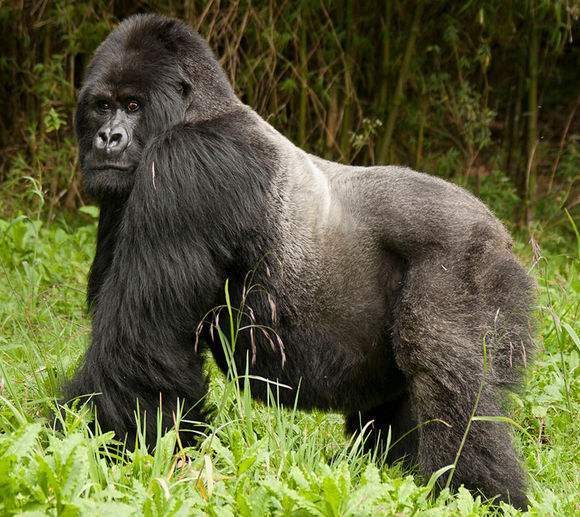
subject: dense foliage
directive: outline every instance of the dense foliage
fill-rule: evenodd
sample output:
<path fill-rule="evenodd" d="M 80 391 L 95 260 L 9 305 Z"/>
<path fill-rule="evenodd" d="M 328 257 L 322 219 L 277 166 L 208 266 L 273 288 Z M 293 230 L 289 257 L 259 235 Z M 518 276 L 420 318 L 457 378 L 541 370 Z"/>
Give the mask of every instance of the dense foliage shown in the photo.
<path fill-rule="evenodd" d="M 141 448 L 121 459 L 111 434 L 90 435 L 83 410 L 70 410 L 63 433 L 52 431 L 47 418 L 63 379 L 71 375 L 89 338 L 90 326 L 84 307 L 86 277 L 94 249 L 96 208 L 90 205 L 79 187 L 72 121 L 76 91 L 91 53 L 119 19 L 136 12 L 154 11 L 183 17 L 209 39 L 242 99 L 304 148 L 332 159 L 364 164 L 388 162 L 409 164 L 468 186 L 479 194 L 517 234 L 517 252 L 538 280 L 539 358 L 528 373 L 525 390 L 511 398 L 517 442 L 529 471 L 532 514 L 571 515 L 578 514 L 580 397 L 578 320 L 580 307 L 577 269 L 580 238 L 575 221 L 580 163 L 580 46 L 574 41 L 579 28 L 580 4 L 569 0 L 496 0 L 380 2 L 373 0 L 182 0 L 90 0 L 8 0 L 0 3 L 0 268 L 0 513 L 158 515 L 207 513 L 211 515 L 374 515 L 381 514 L 480 515 L 498 511 L 465 490 L 433 496 L 433 480 L 423 480 L 361 453 L 360 442 L 349 443 L 343 433 L 341 417 L 258 404 L 210 365 L 212 380 L 209 402 L 216 414 L 199 447 L 173 452 L 178 436 L 173 432 L 162 439 L 153 455 Z M 503 504 L 507 516 L 518 512 Z"/>
<path fill-rule="evenodd" d="M 93 252 L 95 227 L 91 220 L 96 211 L 86 206 L 73 227 L 62 220 L 50 225 L 24 217 L 0 221 L 0 355 L 0 516 L 27 511 L 42 514 L 190 515 L 205 512 L 211 515 L 408 515 L 418 512 L 434 515 L 483 515 L 494 510 L 466 491 L 433 497 L 432 489 L 435 479 L 421 481 L 396 466 L 385 467 L 379 459 L 361 455 L 360 442 L 349 443 L 342 430 L 341 416 L 302 412 L 254 402 L 210 365 L 212 377 L 209 403 L 216 415 L 199 447 L 172 452 L 177 438 L 173 432 L 162 439 L 153 455 L 141 448 L 120 461 L 111 462 L 117 451 L 110 434 L 90 436 L 83 411 L 68 413 L 65 435 L 51 430 L 47 417 L 62 378 L 71 374 L 89 336 L 89 326 L 84 309 L 85 279 Z M 533 269 L 540 286 L 539 325 L 542 353 L 529 373 L 525 391 L 512 397 L 518 444 L 531 475 L 530 492 L 534 515 L 575 515 L 578 499 L 579 378 L 578 373 L 580 342 L 573 326 L 578 317 L 579 286 L 574 263 L 569 255 L 522 256 Z M 223 322 L 225 346 L 228 339 L 228 321 Z M 518 512 L 503 504 L 507 516 Z"/>
<path fill-rule="evenodd" d="M 508 217 L 525 224 L 537 219 L 563 220 L 562 207 L 572 208 L 579 200 L 572 187 L 580 160 L 578 121 L 580 70 L 580 49 L 573 39 L 578 30 L 579 4 L 568 0 L 448 1 L 377 2 L 373 0 L 273 1 L 142 0 L 135 2 L 96 0 L 89 1 L 7 1 L 0 8 L 0 73 L 0 182 L 3 194 L 0 211 L 12 213 L 19 193 L 32 197 L 38 209 L 43 191 L 44 209 L 51 218 L 60 205 L 73 208 L 83 201 L 76 174 L 76 156 L 72 134 L 72 113 L 83 70 L 93 50 L 119 19 L 136 12 L 154 11 L 181 17 L 198 29 L 211 43 L 241 97 L 298 144 L 325 157 L 359 163 L 403 163 L 450 178 L 483 192 L 495 187 L 505 196 L 512 196 Z"/>

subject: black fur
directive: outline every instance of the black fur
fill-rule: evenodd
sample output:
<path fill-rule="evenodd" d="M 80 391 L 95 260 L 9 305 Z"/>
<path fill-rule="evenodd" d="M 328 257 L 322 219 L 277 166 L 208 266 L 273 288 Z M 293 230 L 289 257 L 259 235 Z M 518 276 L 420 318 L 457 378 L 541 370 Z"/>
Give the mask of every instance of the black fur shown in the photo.
<path fill-rule="evenodd" d="M 220 343 L 207 332 L 217 314 L 210 311 L 224 302 L 224 282 L 229 279 L 233 307 L 243 307 L 245 331 L 241 331 L 234 360 L 242 373 L 250 357 L 250 373 L 300 388 L 299 407 L 343 411 L 347 417 L 347 430 L 355 432 L 372 420 L 368 445 L 382 445 L 391 427 L 393 441 L 418 425 L 388 453 L 394 459 L 404 456 L 426 476 L 453 462 L 481 386 L 478 415 L 505 415 L 505 393 L 520 386 L 523 367 L 531 355 L 530 318 L 533 284 L 511 253 L 511 240 L 501 225 L 479 201 L 458 187 L 410 170 L 391 167 L 359 168 L 336 165 L 301 152 L 238 100 L 205 42 L 182 23 L 158 16 L 135 16 L 122 23 L 99 48 L 89 68 L 78 102 L 77 127 L 85 188 L 99 199 L 101 208 L 96 256 L 91 270 L 88 295 L 93 321 L 92 341 L 81 367 L 66 389 L 67 400 L 91 392 L 101 426 L 122 436 L 135 434 L 135 402 L 147 416 L 147 438 L 155 440 L 155 416 L 161 402 L 164 429 L 171 427 L 179 399 L 189 419 L 202 420 L 206 385 L 202 373 L 202 344 L 196 347 L 200 331 L 221 368 L 227 369 Z M 474 421 L 452 482 L 525 506 L 525 479 L 506 424 Z M 119 153 L 104 154 L 93 148 L 94 135 L 113 120 L 129 135 L 130 144 Z M 127 98 L 140 99 L 140 113 L 122 113 Z M 293 404 L 296 390 L 280 390 L 281 402 Z M 266 397 L 265 383 L 256 382 L 251 389 L 258 398 Z M 104 111 L 94 107 L 103 95 L 110 106 Z M 489 365 L 483 369 L 484 341 Z"/>

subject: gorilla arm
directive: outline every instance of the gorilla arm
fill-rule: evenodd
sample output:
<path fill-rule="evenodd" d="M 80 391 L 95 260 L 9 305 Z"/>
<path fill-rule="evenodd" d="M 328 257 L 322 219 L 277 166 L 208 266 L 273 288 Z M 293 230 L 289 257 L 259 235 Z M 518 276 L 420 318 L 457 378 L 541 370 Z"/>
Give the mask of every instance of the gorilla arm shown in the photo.
<path fill-rule="evenodd" d="M 114 429 L 119 436 L 135 433 L 134 407 L 137 398 L 141 412 L 146 412 L 147 442 L 155 441 L 157 408 L 161 408 L 164 429 L 172 426 L 178 398 L 191 420 L 199 419 L 200 408 L 196 406 L 206 390 L 201 368 L 201 358 L 193 351 L 195 327 L 208 309 L 212 307 L 223 285 L 225 267 L 233 259 L 237 243 L 244 231 L 253 224 L 248 212 L 261 204 L 240 188 L 239 176 L 251 183 L 252 154 L 242 145 L 214 131 L 216 122 L 193 125 L 178 125 L 153 141 L 144 152 L 142 161 L 136 172 L 135 183 L 120 217 L 116 242 L 112 259 L 94 306 L 92 341 L 81 368 L 65 392 L 68 399 L 95 393 L 94 402 L 100 424 L 106 429 Z M 253 215 L 260 217 L 259 209 Z"/>

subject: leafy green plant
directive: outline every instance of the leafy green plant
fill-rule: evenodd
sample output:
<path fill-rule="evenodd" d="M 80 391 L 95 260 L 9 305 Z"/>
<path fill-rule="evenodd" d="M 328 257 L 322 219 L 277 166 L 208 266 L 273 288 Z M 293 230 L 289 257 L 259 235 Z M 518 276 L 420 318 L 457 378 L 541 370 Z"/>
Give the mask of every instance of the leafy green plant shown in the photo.
<path fill-rule="evenodd" d="M 91 332 L 84 309 L 84 285 L 94 243 L 96 209 L 84 209 L 82 224 L 46 224 L 23 216 L 0 221 L 0 273 L 6 280 L 0 286 L 0 513 L 8 515 L 24 512 L 79 514 L 159 515 L 164 514 L 264 515 L 279 514 L 325 515 L 360 515 L 428 513 L 439 515 L 487 515 L 498 511 L 463 488 L 453 495 L 447 489 L 434 496 L 434 484 L 450 472 L 440 472 L 429 480 L 416 479 L 398 465 L 388 466 L 376 455 L 363 453 L 361 437 L 351 441 L 343 435 L 341 416 L 316 412 L 306 413 L 278 404 L 275 384 L 267 404 L 257 403 L 237 381 L 247 374 L 241 370 L 224 377 L 210 360 L 208 369 L 211 379 L 208 404 L 216 416 L 203 430 L 198 447 L 180 448 L 178 430 L 158 437 L 156 451 L 147 451 L 139 442 L 134 452 L 128 452 L 110 433 L 92 432 L 89 426 L 90 416 L 82 405 L 68 410 L 63 420 L 64 432 L 55 432 L 48 416 L 63 378 L 71 374 Z M 579 343 L 574 323 L 578 318 L 578 287 L 575 262 L 558 256 L 545 254 L 536 265 L 540 291 L 540 336 L 544 346 L 529 374 L 526 389 L 513 397 L 515 432 L 531 476 L 530 489 L 533 514 L 573 515 L 576 507 L 578 479 L 576 473 L 579 393 Z M 226 305 L 219 324 L 224 346 L 230 349 L 239 329 L 236 308 Z M 509 516 L 519 513 L 504 503 L 501 511 Z M 476 413 L 474 420 L 487 418 Z"/>

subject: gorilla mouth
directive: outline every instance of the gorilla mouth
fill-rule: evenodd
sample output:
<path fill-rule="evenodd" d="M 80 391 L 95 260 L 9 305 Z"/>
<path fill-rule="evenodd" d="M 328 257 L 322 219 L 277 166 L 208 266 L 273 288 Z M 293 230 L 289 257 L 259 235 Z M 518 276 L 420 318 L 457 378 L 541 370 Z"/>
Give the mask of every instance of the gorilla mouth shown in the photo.
<path fill-rule="evenodd" d="M 129 165 L 123 164 L 99 164 L 101 165 L 92 166 L 88 167 L 88 170 L 97 172 L 104 171 L 109 171 L 130 172 L 134 167 Z"/>

